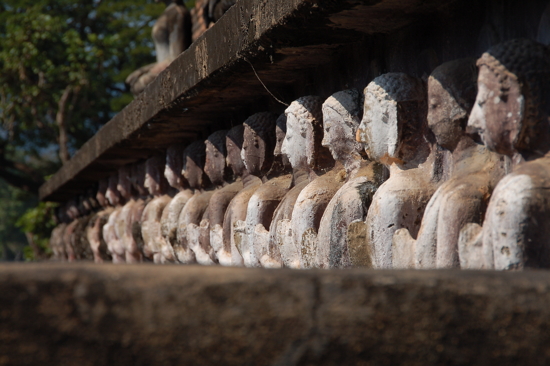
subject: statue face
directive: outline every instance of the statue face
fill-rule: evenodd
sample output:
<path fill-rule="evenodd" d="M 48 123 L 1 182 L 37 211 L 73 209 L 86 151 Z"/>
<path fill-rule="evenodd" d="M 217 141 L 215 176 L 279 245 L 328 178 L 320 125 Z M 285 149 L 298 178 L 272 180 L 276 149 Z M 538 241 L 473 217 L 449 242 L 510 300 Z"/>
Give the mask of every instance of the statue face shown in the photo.
<path fill-rule="evenodd" d="M 131 197 L 131 182 L 129 178 L 129 171 L 128 167 L 124 167 L 120 169 L 119 170 L 117 188 L 123 198 L 128 199 Z"/>
<path fill-rule="evenodd" d="M 243 140 L 243 147 L 241 151 L 241 158 L 245 166 L 249 173 L 256 176 L 260 176 L 262 167 L 264 165 L 266 157 L 266 143 L 253 129 L 245 125 Z"/>
<path fill-rule="evenodd" d="M 225 161 L 225 157 L 222 152 L 219 151 L 214 144 L 207 140 L 205 141 L 206 147 L 206 155 L 205 166 L 204 170 L 207 175 L 213 184 L 218 185 L 222 185 L 224 181 Z"/>
<path fill-rule="evenodd" d="M 397 157 L 399 144 L 398 106 L 396 101 L 392 99 L 379 100 L 379 98 L 366 88 L 365 94 L 363 118 L 357 132 L 358 141 L 365 143 L 365 148 L 370 160 L 380 161 L 385 157 Z"/>
<path fill-rule="evenodd" d="M 144 184 L 145 187 L 151 195 L 158 195 L 160 192 L 160 183 L 159 185 L 160 180 L 159 167 L 154 164 L 156 159 L 152 158 L 146 161 L 145 181 Z"/>
<path fill-rule="evenodd" d="M 182 172 L 184 177 L 189 183 L 190 187 L 197 189 L 202 186 L 202 182 L 203 168 L 198 165 L 190 156 L 184 154 L 183 168 Z"/>
<path fill-rule="evenodd" d="M 96 198 L 99 203 L 102 207 L 104 207 L 108 206 L 109 202 L 106 198 L 106 192 L 108 184 L 107 180 L 104 179 L 99 182 L 99 186 L 96 194 Z"/>
<path fill-rule="evenodd" d="M 120 200 L 120 198 L 119 193 L 117 189 L 118 178 L 118 174 L 111 176 L 109 180 L 109 185 L 107 189 L 106 196 L 106 197 L 111 205 L 115 206 L 119 204 Z"/>
<path fill-rule="evenodd" d="M 178 164 L 178 157 L 174 156 L 175 151 L 168 150 L 167 152 L 165 168 L 164 173 L 165 177 L 167 180 L 169 185 L 174 188 L 178 189 L 182 186 L 181 177 L 181 167 L 182 163 Z"/>
<path fill-rule="evenodd" d="M 282 146 L 285 139 L 286 133 L 277 123 L 275 132 L 276 134 L 276 143 L 274 151 L 274 156 L 279 157 L 282 159 L 283 165 L 287 166 L 289 162 L 288 157 L 284 154 L 282 152 Z"/>
<path fill-rule="evenodd" d="M 522 96 L 520 87 L 517 81 L 509 78 L 510 86 L 506 92 L 502 92 L 502 86 L 497 76 L 487 66 L 483 65 L 479 69 L 478 86 L 478 92 L 475 103 L 468 122 L 468 126 L 478 131 L 485 145 L 491 150 L 511 156 L 515 153 L 515 149 L 514 145 L 522 128 L 522 121 L 524 113 L 524 97 Z"/>
<path fill-rule="evenodd" d="M 282 147 L 282 153 L 286 155 L 290 163 L 293 168 L 307 168 L 307 132 L 305 126 L 302 127 L 297 117 L 291 113 L 285 112 L 287 116 L 287 131 Z"/>
<path fill-rule="evenodd" d="M 344 117 L 342 116 L 332 108 L 323 106 L 323 123 L 324 133 L 322 143 L 323 146 L 329 149 L 334 159 L 338 161 L 343 161 L 352 154 L 356 154 L 355 147 L 355 131 L 344 121 Z"/>
<path fill-rule="evenodd" d="M 227 137 L 226 142 L 227 155 L 226 160 L 227 165 L 231 168 L 235 176 L 240 176 L 244 173 L 245 167 L 241 157 L 241 150 L 231 138 Z"/>
<path fill-rule="evenodd" d="M 441 84 L 437 79 L 430 77 L 428 81 L 428 116 L 427 114 L 428 125 L 434 134 L 439 145 L 451 151 L 455 148 L 463 133 L 463 126 L 461 124 L 467 115 L 465 111 L 461 108 L 459 104 Z"/>

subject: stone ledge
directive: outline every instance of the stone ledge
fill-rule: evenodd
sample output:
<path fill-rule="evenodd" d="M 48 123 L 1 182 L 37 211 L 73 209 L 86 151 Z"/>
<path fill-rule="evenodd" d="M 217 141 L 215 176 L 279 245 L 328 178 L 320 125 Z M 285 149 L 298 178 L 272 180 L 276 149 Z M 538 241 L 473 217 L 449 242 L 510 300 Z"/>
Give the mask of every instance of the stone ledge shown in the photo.
<path fill-rule="evenodd" d="M 269 107 L 273 100 L 256 78 L 249 63 L 253 64 L 263 82 L 277 95 L 285 95 L 288 102 L 300 96 L 288 92 L 288 87 L 297 84 L 305 71 L 326 64 L 337 54 L 339 45 L 354 43 L 368 35 L 390 32 L 444 10 L 451 4 L 462 2 L 455 0 L 340 0 L 239 0 L 214 27 L 210 29 L 179 57 L 137 98 L 109 122 L 91 139 L 47 182 L 39 189 L 40 200 L 63 201 L 68 200 L 102 178 L 112 173 L 120 166 L 147 157 L 155 150 L 165 148 L 172 143 L 189 141 L 205 137 L 216 129 L 225 128 L 242 121 L 252 113 L 267 109 L 280 113 L 284 108 L 280 105 Z"/>
<path fill-rule="evenodd" d="M 139 265 L 123 266 L 83 264 L 44 264 L 0 265 L 0 365 L 107 365 L 175 365 L 190 364 L 264 365 L 401 364 L 419 365 L 436 364 L 547 364 L 550 360 L 547 346 L 550 341 L 550 274 L 546 272 L 515 273 L 460 271 L 317 271 L 261 270 L 216 267 Z"/>

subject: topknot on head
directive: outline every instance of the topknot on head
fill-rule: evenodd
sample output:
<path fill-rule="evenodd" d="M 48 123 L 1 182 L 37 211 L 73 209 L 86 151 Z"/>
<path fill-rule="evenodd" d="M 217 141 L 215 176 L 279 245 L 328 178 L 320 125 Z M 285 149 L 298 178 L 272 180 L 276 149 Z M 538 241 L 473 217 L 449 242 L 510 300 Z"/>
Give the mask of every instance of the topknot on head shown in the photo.
<path fill-rule="evenodd" d="M 484 66 L 488 67 L 498 77 L 501 84 L 501 90 L 506 92 L 509 87 L 508 77 L 518 81 L 521 86 L 523 95 L 530 100 L 536 107 L 543 107 L 546 113 L 549 113 L 550 103 L 548 100 L 550 86 L 550 48 L 544 45 L 528 39 L 515 39 L 497 45 L 491 48 L 486 52 L 482 56 L 477 62 L 478 67 Z"/>
<path fill-rule="evenodd" d="M 290 114 L 294 115 L 297 119 L 301 127 L 305 124 L 310 124 L 314 125 L 318 124 L 322 125 L 322 105 L 323 101 L 321 97 L 315 96 L 305 96 L 299 98 L 292 102 L 290 106 L 284 111 L 286 115 Z"/>
<path fill-rule="evenodd" d="M 218 130 L 207 137 L 206 141 L 213 145 L 219 152 L 225 156 L 227 155 L 226 142 L 226 137 L 228 133 L 228 130 Z"/>
<path fill-rule="evenodd" d="M 478 66 L 486 66 L 497 74 L 516 77 L 521 82 L 525 82 L 532 78 L 533 75 L 539 75 L 547 79 L 550 74 L 550 49 L 544 45 L 528 39 L 514 39 L 494 46 L 487 51 L 482 56 L 477 62 Z"/>
<path fill-rule="evenodd" d="M 234 127 L 228 131 L 226 137 L 230 139 L 236 144 L 239 149 L 241 149 L 243 144 L 244 138 L 244 125 L 241 124 Z"/>
<path fill-rule="evenodd" d="M 376 96 L 380 100 L 392 100 L 396 102 L 415 101 L 425 100 L 425 86 L 421 79 L 402 73 L 386 73 L 375 78 L 365 89 L 365 94 L 370 93 Z"/>
<path fill-rule="evenodd" d="M 348 90 L 340 91 L 331 95 L 323 104 L 322 107 L 323 111 L 324 111 L 330 108 L 338 113 L 343 118 L 344 122 L 353 127 L 359 125 L 363 110 L 363 95 L 356 89 L 350 89 Z"/>
<path fill-rule="evenodd" d="M 438 81 L 444 89 L 448 91 L 449 93 L 466 113 L 469 113 L 475 102 L 477 91 L 477 83 L 478 71 L 475 60 L 471 58 L 465 58 L 447 62 L 442 64 L 433 70 L 430 77 Z"/>
<path fill-rule="evenodd" d="M 254 131 L 265 141 L 272 140 L 275 134 L 275 127 L 277 119 L 276 115 L 270 112 L 261 112 L 253 115 L 246 119 L 244 123 L 243 123 L 245 127 L 248 127 Z"/>

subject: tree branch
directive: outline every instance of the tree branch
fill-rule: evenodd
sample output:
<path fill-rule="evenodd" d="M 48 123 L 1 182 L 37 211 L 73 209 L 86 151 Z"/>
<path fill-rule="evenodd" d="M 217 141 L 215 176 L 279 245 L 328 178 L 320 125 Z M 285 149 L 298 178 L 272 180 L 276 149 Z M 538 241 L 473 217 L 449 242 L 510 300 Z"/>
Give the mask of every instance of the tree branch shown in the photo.
<path fill-rule="evenodd" d="M 56 116 L 56 123 L 59 129 L 59 155 L 60 159 L 63 164 L 67 163 L 70 159 L 68 148 L 68 138 L 66 122 L 65 118 L 66 116 L 66 109 L 67 101 L 69 97 L 72 90 L 72 88 L 69 84 L 65 89 L 58 103 L 58 110 Z"/>

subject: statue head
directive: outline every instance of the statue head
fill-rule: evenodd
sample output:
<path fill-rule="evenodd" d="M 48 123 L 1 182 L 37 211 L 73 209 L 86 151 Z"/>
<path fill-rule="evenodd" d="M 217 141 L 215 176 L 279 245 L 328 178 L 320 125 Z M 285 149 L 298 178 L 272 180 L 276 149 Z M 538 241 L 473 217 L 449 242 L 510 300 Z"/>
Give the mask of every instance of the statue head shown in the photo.
<path fill-rule="evenodd" d="M 276 120 L 275 133 L 275 145 L 273 155 L 273 163 L 269 172 L 268 175 L 279 175 L 289 171 L 291 167 L 287 156 L 282 153 L 282 145 L 285 139 L 287 128 L 287 123 L 286 125 L 287 118 L 285 114 L 281 114 Z"/>
<path fill-rule="evenodd" d="M 437 142 L 441 146 L 449 150 L 454 150 L 458 142 L 465 132 L 469 114 L 474 104 L 477 92 L 477 69 L 474 59 L 467 58 L 447 62 L 437 67 L 431 74 L 428 80 L 428 112 L 427 117 L 428 125 L 434 134 Z"/>
<path fill-rule="evenodd" d="M 68 217 L 71 221 L 77 218 L 78 218 L 79 214 L 78 205 L 77 200 L 78 202 L 78 197 L 77 199 L 73 199 L 69 200 L 66 204 L 66 212 Z"/>
<path fill-rule="evenodd" d="M 123 198 L 127 200 L 131 198 L 132 194 L 132 186 L 130 177 L 132 172 L 131 171 L 131 165 L 126 165 L 119 168 L 118 173 L 118 178 L 117 189 L 120 193 Z"/>
<path fill-rule="evenodd" d="M 182 172 L 184 177 L 188 182 L 191 188 L 196 189 L 200 189 L 205 185 L 207 178 L 204 173 L 204 169 L 206 150 L 205 152 L 206 146 L 204 141 L 195 141 L 185 148 L 183 155 L 183 165 Z"/>
<path fill-rule="evenodd" d="M 180 144 L 174 144 L 167 147 L 166 158 L 166 163 L 164 173 L 165 178 L 166 178 L 169 185 L 174 188 L 181 190 L 185 188 L 187 181 L 186 183 L 185 179 L 182 174 L 183 162 L 183 155 L 184 147 Z"/>
<path fill-rule="evenodd" d="M 106 197 L 111 205 L 113 206 L 117 206 L 121 201 L 121 195 L 117 188 L 119 178 L 117 172 L 109 177 L 108 185 L 106 193 Z"/>
<path fill-rule="evenodd" d="M 131 171 L 130 180 L 133 187 L 140 196 L 145 196 L 149 194 L 147 189 L 144 187 L 145 181 L 145 171 L 146 171 L 145 167 L 146 163 L 144 161 L 135 163 L 131 165 Z"/>
<path fill-rule="evenodd" d="M 226 181 L 230 171 L 226 164 L 227 151 L 226 146 L 226 137 L 229 130 L 219 130 L 208 136 L 205 142 L 206 146 L 206 155 L 204 171 L 212 183 L 219 186 L 222 185 Z"/>
<path fill-rule="evenodd" d="M 370 159 L 384 163 L 393 161 L 408 162 L 416 156 L 418 147 L 424 143 L 426 125 L 425 110 L 425 88 L 422 80 L 403 73 L 387 73 L 376 78 L 364 89 L 364 114 L 357 135 L 359 141 L 365 143 L 365 149 Z"/>
<path fill-rule="evenodd" d="M 241 152 L 241 157 L 248 172 L 255 176 L 261 176 L 266 174 L 273 164 L 273 160 L 275 144 L 275 128 L 277 117 L 275 114 L 268 112 L 261 112 L 251 116 L 243 123 L 244 127 L 243 138 L 243 146 Z"/>
<path fill-rule="evenodd" d="M 362 109 L 362 95 L 358 90 L 353 89 L 338 92 L 329 97 L 322 105 L 324 134 L 322 145 L 329 149 L 334 159 L 338 161 L 346 161 L 351 156 L 359 156 L 360 152 L 363 147 L 361 143 L 356 141 L 356 133 L 361 121 Z"/>
<path fill-rule="evenodd" d="M 478 92 L 468 125 L 480 133 L 482 139 L 488 148 L 499 153 L 511 156 L 518 152 L 539 155 L 543 155 L 550 150 L 550 127 L 549 123 L 550 109 L 550 49 L 546 46 L 527 39 L 516 39 L 495 46 L 488 50 L 477 62 L 479 68 L 478 85 Z"/>
<path fill-rule="evenodd" d="M 146 160 L 145 165 L 145 179 L 144 186 L 148 191 L 150 195 L 156 196 L 164 194 L 166 191 L 168 183 L 162 173 L 166 164 L 165 155 L 160 153 L 153 156 Z"/>
<path fill-rule="evenodd" d="M 96 196 L 96 198 L 99 203 L 102 207 L 106 207 L 109 206 L 109 202 L 106 197 L 106 194 L 109 183 L 109 178 L 104 178 L 99 181 Z"/>
<path fill-rule="evenodd" d="M 234 176 L 239 177 L 244 174 L 246 169 L 242 160 L 241 155 L 241 150 L 243 145 L 244 127 L 243 125 L 238 125 L 229 130 L 226 136 L 226 140 L 227 158 L 226 157 L 227 166 L 229 166 L 233 172 Z"/>
<path fill-rule="evenodd" d="M 287 118 L 287 132 L 282 147 L 282 153 L 287 156 L 293 168 L 298 169 L 314 169 L 318 167 L 320 163 L 329 163 L 333 161 L 329 151 L 321 145 L 323 134 L 322 98 L 315 96 L 305 96 L 293 101 L 289 107 L 284 111 Z"/>

